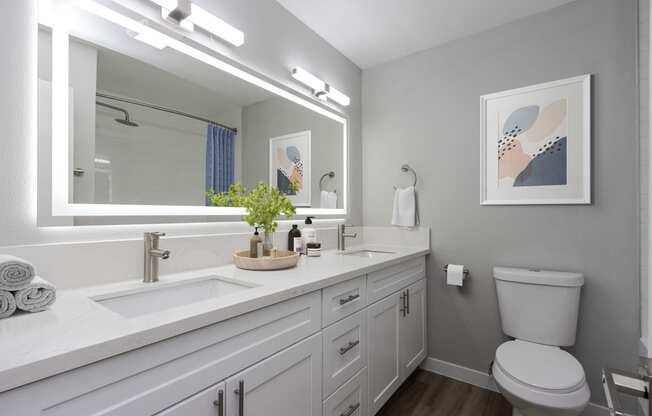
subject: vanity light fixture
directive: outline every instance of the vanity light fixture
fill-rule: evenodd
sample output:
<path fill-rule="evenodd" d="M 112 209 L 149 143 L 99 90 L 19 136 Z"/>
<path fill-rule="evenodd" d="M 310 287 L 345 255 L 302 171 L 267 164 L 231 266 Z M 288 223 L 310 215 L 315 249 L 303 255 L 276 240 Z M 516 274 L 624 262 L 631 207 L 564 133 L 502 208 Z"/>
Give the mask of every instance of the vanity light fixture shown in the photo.
<path fill-rule="evenodd" d="M 299 67 L 296 67 L 291 70 L 292 77 L 311 88 L 313 91 L 314 96 L 323 101 L 330 99 L 343 106 L 347 106 L 350 105 L 350 98 L 346 95 L 309 72 Z"/>
<path fill-rule="evenodd" d="M 154 3 L 160 6 L 163 19 L 174 22 L 181 28 L 187 31 L 194 31 L 194 26 L 198 26 L 205 30 L 237 47 L 244 45 L 244 33 L 231 25 L 197 5 L 188 0 L 150 0 Z"/>

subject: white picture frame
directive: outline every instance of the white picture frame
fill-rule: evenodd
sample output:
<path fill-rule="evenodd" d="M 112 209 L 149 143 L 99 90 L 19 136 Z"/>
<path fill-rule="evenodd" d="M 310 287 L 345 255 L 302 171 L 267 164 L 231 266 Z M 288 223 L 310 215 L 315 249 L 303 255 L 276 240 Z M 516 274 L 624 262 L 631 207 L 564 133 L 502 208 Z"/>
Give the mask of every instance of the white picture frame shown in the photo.
<path fill-rule="evenodd" d="M 591 204 L 591 74 L 579 76 L 481 96 L 480 173 L 480 205 L 540 205 L 563 204 Z"/>
<path fill-rule="evenodd" d="M 312 205 L 311 200 L 311 131 L 307 130 L 276 137 L 269 138 L 269 182 L 270 186 L 279 188 L 285 194 L 295 207 L 309 207 Z M 285 181 L 289 181 L 291 177 L 297 177 L 289 171 L 298 172 L 300 177 L 299 190 L 294 194 L 285 188 L 288 182 L 284 184 L 279 183 L 279 178 L 285 178 Z M 294 149 L 294 153 L 293 158 L 298 158 L 295 160 L 290 160 L 290 155 L 288 155 L 288 148 Z"/>

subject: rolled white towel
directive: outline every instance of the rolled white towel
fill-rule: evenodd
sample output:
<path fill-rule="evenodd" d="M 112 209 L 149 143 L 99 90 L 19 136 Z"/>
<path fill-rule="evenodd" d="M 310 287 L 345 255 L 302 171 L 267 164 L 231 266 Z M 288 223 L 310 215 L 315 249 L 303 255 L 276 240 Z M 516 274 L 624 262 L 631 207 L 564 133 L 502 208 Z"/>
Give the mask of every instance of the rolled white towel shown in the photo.
<path fill-rule="evenodd" d="M 0 290 L 0 319 L 6 318 L 12 315 L 16 310 L 16 302 L 13 294 L 8 291 Z"/>
<path fill-rule="evenodd" d="M 14 294 L 17 308 L 29 312 L 38 312 L 46 309 L 56 301 L 56 287 L 38 276 L 24 288 L 15 292 Z"/>
<path fill-rule="evenodd" d="M 0 255 L 0 290 L 12 291 L 21 289 L 27 286 L 31 282 L 35 275 L 35 268 L 31 263 L 17 257 L 9 255 Z"/>

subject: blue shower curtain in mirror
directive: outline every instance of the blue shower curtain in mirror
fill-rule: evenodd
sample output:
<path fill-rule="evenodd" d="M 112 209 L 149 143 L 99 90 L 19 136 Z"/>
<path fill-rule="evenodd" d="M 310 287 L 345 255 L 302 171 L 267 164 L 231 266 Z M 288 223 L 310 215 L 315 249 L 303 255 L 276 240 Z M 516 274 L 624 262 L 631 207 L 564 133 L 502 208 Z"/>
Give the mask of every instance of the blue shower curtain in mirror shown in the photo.
<path fill-rule="evenodd" d="M 235 132 L 231 130 L 209 123 L 207 131 L 206 164 L 206 191 L 225 192 L 234 181 L 234 146 Z M 207 199 L 207 205 L 210 203 Z"/>

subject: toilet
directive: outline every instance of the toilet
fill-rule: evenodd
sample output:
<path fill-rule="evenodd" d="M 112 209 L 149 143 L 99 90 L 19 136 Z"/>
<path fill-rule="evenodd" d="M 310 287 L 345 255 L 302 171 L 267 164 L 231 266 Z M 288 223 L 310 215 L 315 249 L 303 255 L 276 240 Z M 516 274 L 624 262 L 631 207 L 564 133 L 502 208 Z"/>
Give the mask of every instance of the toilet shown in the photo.
<path fill-rule="evenodd" d="M 575 342 L 581 288 L 584 282 L 583 274 L 498 267 L 494 267 L 494 273 L 503 332 L 514 339 L 501 344 L 497 349 L 492 367 L 493 376 L 500 391 L 514 408 L 513 416 L 573 416 L 581 414 L 589 402 L 590 392 L 582 365 L 572 355 L 560 348 L 572 346 Z"/>

